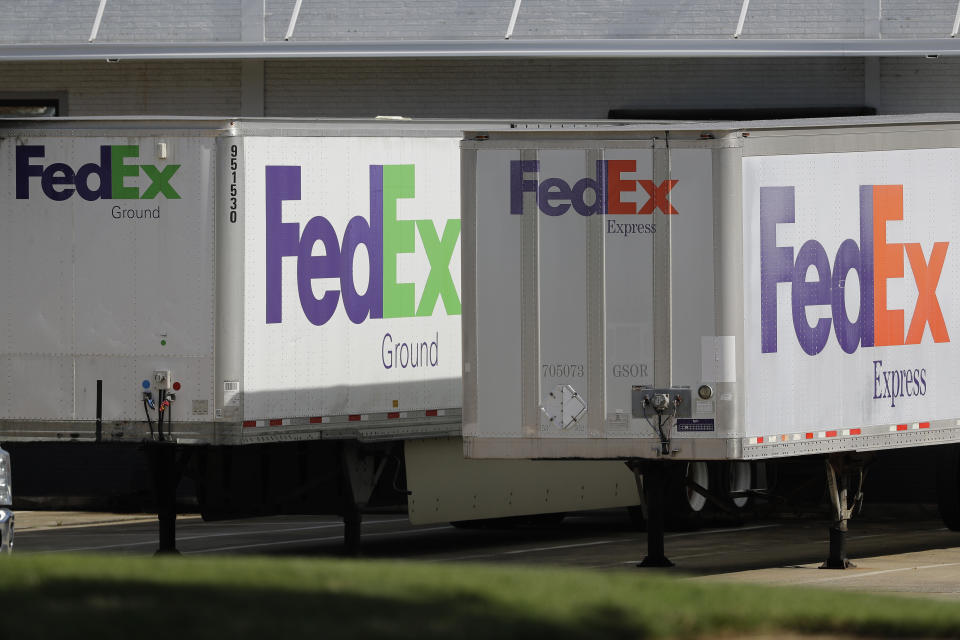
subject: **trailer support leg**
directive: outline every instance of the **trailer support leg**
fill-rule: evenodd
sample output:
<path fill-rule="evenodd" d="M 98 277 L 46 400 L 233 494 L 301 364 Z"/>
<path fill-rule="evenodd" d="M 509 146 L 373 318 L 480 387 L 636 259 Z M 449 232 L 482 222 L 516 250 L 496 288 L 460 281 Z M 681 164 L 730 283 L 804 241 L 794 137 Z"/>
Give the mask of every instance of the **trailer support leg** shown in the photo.
<path fill-rule="evenodd" d="M 849 520 L 862 503 L 862 485 L 864 477 L 864 460 L 854 456 L 838 454 L 829 456 L 826 460 L 827 486 L 833 508 L 835 520 L 829 531 L 829 558 L 821 565 L 820 569 L 844 569 L 856 566 L 846 556 L 846 540 Z M 856 490 L 851 491 L 852 481 L 856 481 Z"/>
<path fill-rule="evenodd" d="M 176 493 L 182 471 L 182 464 L 178 464 L 177 455 L 177 447 L 174 443 L 148 441 L 145 445 L 149 464 L 151 468 L 158 513 L 159 535 L 159 543 L 156 554 L 180 554 L 176 547 Z"/>
<path fill-rule="evenodd" d="M 344 486 L 343 495 L 344 546 L 347 555 L 359 556 L 361 552 L 361 534 L 362 512 L 370 499 L 386 465 L 387 457 L 382 455 L 379 460 L 374 451 L 365 449 L 357 442 L 344 441 L 341 450 L 341 459 Z"/>
<path fill-rule="evenodd" d="M 662 461 L 629 464 L 637 477 L 638 487 L 642 490 L 647 509 L 647 554 L 643 561 L 636 566 L 644 568 L 665 568 L 675 566 L 665 555 L 664 544 L 665 518 L 665 498 L 667 471 L 667 463 Z"/>

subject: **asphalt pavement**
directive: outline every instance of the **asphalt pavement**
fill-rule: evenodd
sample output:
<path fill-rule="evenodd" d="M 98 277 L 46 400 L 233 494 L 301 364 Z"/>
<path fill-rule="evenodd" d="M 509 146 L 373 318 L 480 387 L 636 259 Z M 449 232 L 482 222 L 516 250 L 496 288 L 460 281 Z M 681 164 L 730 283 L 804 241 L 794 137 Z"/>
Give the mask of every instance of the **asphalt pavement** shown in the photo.
<path fill-rule="evenodd" d="M 960 534 L 946 529 L 932 511 L 920 509 L 912 512 L 884 514 L 852 521 L 847 550 L 857 567 L 843 571 L 819 570 L 828 550 L 828 520 L 803 516 L 750 521 L 736 526 L 708 526 L 695 530 L 667 532 L 666 553 L 677 566 L 667 571 L 692 580 L 781 584 L 902 594 L 960 600 Z M 637 529 L 622 510 L 570 515 L 560 524 L 506 528 L 464 529 L 445 524 L 411 526 L 403 514 L 368 514 L 363 523 L 363 557 L 431 562 L 452 562 L 547 565 L 606 571 L 647 571 L 636 567 L 646 553 L 646 533 Z M 217 554 L 253 554 L 343 557 L 342 524 L 338 518 L 289 516 L 206 523 L 193 514 L 178 517 L 177 546 L 182 555 Z M 152 555 L 157 545 L 156 517 L 150 515 L 36 511 L 17 513 L 16 553 L 91 552 Z"/>

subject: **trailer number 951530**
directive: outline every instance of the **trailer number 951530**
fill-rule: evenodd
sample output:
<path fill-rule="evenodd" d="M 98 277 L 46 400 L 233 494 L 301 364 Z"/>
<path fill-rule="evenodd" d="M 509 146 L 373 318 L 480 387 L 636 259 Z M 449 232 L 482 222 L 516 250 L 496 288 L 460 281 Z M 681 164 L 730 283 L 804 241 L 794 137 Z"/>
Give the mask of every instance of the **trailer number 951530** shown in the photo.
<path fill-rule="evenodd" d="M 231 223 L 237 223 L 238 197 L 237 179 L 238 165 L 238 146 L 235 144 L 230 147 L 230 162 L 231 180 L 229 186 L 229 193 L 230 209 L 229 218 Z"/>

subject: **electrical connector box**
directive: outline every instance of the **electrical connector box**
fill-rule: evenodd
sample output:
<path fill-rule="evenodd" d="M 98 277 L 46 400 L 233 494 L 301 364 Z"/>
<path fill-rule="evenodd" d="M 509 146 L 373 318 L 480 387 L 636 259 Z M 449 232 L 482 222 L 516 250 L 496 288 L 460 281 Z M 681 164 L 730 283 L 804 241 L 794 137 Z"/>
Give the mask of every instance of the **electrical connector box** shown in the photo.
<path fill-rule="evenodd" d="M 153 378 L 154 388 L 157 390 L 170 390 L 172 385 L 171 374 L 169 370 L 155 370 L 153 373 Z"/>

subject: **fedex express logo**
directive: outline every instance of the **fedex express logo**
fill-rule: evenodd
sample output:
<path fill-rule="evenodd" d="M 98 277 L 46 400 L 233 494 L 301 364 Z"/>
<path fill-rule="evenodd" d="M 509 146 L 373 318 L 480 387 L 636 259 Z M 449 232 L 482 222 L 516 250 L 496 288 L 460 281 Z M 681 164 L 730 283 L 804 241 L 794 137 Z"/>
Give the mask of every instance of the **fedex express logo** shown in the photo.
<path fill-rule="evenodd" d="M 540 211 L 549 216 L 561 216 L 572 208 L 583 217 L 596 214 L 619 215 L 649 215 L 659 208 L 664 214 L 675 215 L 679 212 L 671 204 L 668 193 L 679 183 L 676 179 L 662 181 L 658 186 L 653 180 L 624 179 L 623 174 L 636 172 L 636 160 L 601 160 L 596 163 L 596 179 L 585 177 L 571 184 L 561 178 L 527 179 L 527 175 L 536 174 L 540 171 L 540 162 L 535 160 L 510 160 L 510 214 L 523 215 L 523 194 L 528 192 L 536 194 L 537 205 Z M 609 219 L 606 232 L 628 235 L 635 233 L 655 233 L 655 224 L 619 223 Z M 623 199 L 624 194 L 638 192 L 638 187 L 646 194 L 648 200 L 640 207 L 638 202 Z"/>
<path fill-rule="evenodd" d="M 832 329 L 843 352 L 852 353 L 861 347 L 919 344 L 928 325 L 935 343 L 950 342 L 936 291 L 948 250 L 949 242 L 935 242 L 927 258 L 920 244 L 887 242 L 886 224 L 903 218 L 903 185 L 861 185 L 860 190 L 860 242 L 846 238 L 840 245 L 831 265 L 823 244 L 809 239 L 795 252 L 794 247 L 777 245 L 776 234 L 777 225 L 795 223 L 794 187 L 760 187 L 760 233 L 761 265 L 760 284 L 761 344 L 763 353 L 777 353 L 777 284 L 783 282 L 790 284 L 793 325 L 799 345 L 809 356 L 821 353 L 829 338 Z M 875 361 L 875 398 L 908 395 L 915 384 L 919 396 L 921 370 L 882 371 L 882 361 Z M 909 324 L 905 326 L 905 309 L 888 309 L 888 280 L 904 278 L 904 254 L 909 263 L 917 290 L 917 299 Z M 850 271 L 858 272 L 860 312 L 847 308 L 844 287 Z M 811 327 L 807 321 L 806 306 L 830 305 L 833 318 L 821 318 Z M 807 281 L 807 273 L 811 266 L 816 273 L 815 279 Z"/>
<path fill-rule="evenodd" d="M 265 172 L 266 226 L 266 323 L 282 323 L 282 279 L 283 257 L 295 258 L 300 306 L 307 319 L 314 325 L 323 325 L 331 319 L 341 300 L 350 321 L 358 325 L 368 318 L 395 318 L 432 315 L 437 302 L 441 299 L 448 315 L 460 315 L 461 306 L 449 265 L 460 234 L 460 219 L 447 219 L 441 235 L 437 233 L 433 219 L 401 220 L 397 217 L 397 200 L 415 197 L 415 165 L 370 165 L 369 170 L 369 217 L 355 216 L 348 221 L 341 240 L 328 218 L 321 215 L 312 218 L 301 227 L 297 222 L 282 222 L 283 202 L 301 199 L 301 166 L 266 166 Z M 430 264 L 420 299 L 416 300 L 415 283 L 397 282 L 397 258 L 399 254 L 416 252 L 418 235 Z M 362 294 L 358 288 L 354 275 L 354 259 L 359 245 L 364 245 L 369 262 L 369 279 Z M 321 279 L 339 280 L 339 288 L 330 285 L 318 299 L 313 292 L 312 281 Z M 322 245 L 324 255 L 314 255 L 314 246 Z"/>
<path fill-rule="evenodd" d="M 75 168 L 63 162 L 42 163 L 47 154 L 45 145 L 21 145 L 16 148 L 16 199 L 27 199 L 31 197 L 31 180 L 36 178 L 43 194 L 53 201 L 64 201 L 77 194 L 83 199 L 89 201 L 113 199 L 154 199 L 161 194 L 168 199 L 180 199 L 180 195 L 171 184 L 171 180 L 181 165 L 172 163 L 162 167 L 128 161 L 140 158 L 140 145 L 101 145 L 99 162 L 90 162 Z M 150 182 L 142 190 L 136 179 L 142 174 Z"/>

